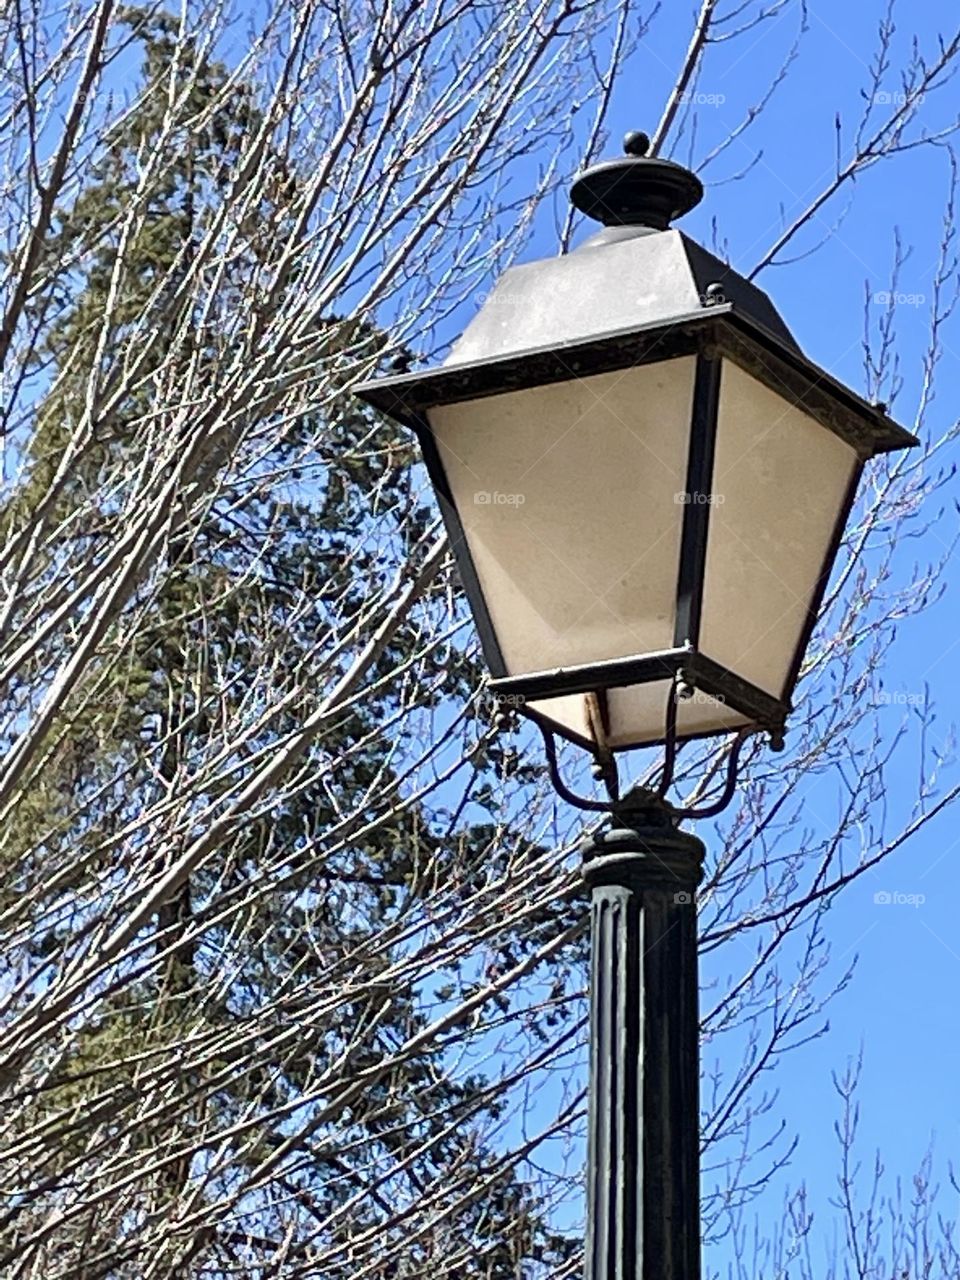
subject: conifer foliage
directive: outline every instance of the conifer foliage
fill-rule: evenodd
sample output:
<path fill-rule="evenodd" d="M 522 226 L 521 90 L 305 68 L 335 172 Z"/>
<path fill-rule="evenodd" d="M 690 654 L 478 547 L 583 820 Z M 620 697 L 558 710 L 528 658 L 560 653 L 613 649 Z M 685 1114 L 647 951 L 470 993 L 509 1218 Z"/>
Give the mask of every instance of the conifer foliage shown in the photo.
<path fill-rule="evenodd" d="M 12 662 L 3 689 L 2 945 L 4 1114 L 0 1161 L 8 1194 L 0 1211 L 0 1270 L 13 1277 L 514 1275 L 564 1264 L 574 1247 L 550 1229 L 526 1159 L 542 1135 L 516 1126 L 512 1101 L 543 1066 L 565 1014 L 554 963 L 552 1007 L 519 1011 L 504 992 L 512 971 L 546 975 L 548 953 L 575 955 L 545 851 L 509 823 L 510 798 L 530 778 L 497 743 L 447 575 L 443 542 L 408 440 L 349 397 L 348 381 L 398 353 L 351 293 L 344 263 L 358 251 L 349 228 L 332 251 L 330 193 L 344 173 L 334 165 L 321 184 L 289 142 L 296 112 L 322 112 L 334 86 L 305 66 L 307 37 L 266 28 L 269 56 L 289 60 L 274 92 L 299 97 L 280 114 L 242 59 L 218 58 L 201 25 L 146 5 L 113 12 L 99 47 L 102 116 L 88 154 L 78 151 L 45 221 L 18 323 L 21 419 L 8 425 L 14 476 L 0 514 L 9 584 L 3 635 Z M 324 303 L 321 267 L 334 276 L 343 275 Z M 516 37 L 492 24 L 502 57 Z"/>

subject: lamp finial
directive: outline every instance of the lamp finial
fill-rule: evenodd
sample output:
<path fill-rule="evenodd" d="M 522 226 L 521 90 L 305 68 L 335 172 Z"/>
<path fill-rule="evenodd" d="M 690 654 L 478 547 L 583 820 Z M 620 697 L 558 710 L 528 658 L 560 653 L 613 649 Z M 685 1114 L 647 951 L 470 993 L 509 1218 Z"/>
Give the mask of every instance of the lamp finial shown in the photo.
<path fill-rule="evenodd" d="M 658 230 L 667 230 L 672 220 L 687 213 L 699 203 L 703 195 L 703 186 L 695 174 L 679 164 L 649 154 L 651 143 L 648 135 L 640 131 L 629 131 L 624 138 L 624 157 L 591 166 L 575 178 L 570 194 L 572 203 L 582 212 L 607 226 L 638 226 Z"/>
<path fill-rule="evenodd" d="M 641 131 L 630 131 L 624 136 L 623 149 L 625 154 L 638 158 L 647 156 L 651 144 L 649 136 Z"/>

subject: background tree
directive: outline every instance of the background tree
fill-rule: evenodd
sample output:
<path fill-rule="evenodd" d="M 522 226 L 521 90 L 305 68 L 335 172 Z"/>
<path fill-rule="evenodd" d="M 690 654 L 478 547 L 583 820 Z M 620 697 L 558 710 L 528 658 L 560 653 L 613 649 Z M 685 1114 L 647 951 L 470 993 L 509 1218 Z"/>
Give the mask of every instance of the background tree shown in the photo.
<path fill-rule="evenodd" d="M 490 825 L 471 822 L 464 792 L 459 815 L 439 813 L 429 793 L 390 807 L 320 870 L 310 851 L 363 794 L 398 791 L 403 778 L 376 729 L 411 714 L 388 677 L 406 665 L 421 686 L 418 710 L 433 710 L 439 681 L 469 702 L 477 671 L 446 644 L 419 650 L 422 630 L 403 621 L 370 666 L 375 690 L 326 725 L 309 773 L 269 818 L 246 826 L 161 901 L 138 942 L 152 936 L 151 960 L 105 992 L 95 1016 L 75 1026 L 18 1127 L 59 1122 L 59 1138 L 34 1165 L 35 1201 L 63 1204 L 62 1187 L 121 1137 L 146 1175 L 135 1189 L 165 1232 L 125 1241 L 120 1221 L 98 1201 L 83 1223 L 85 1269 L 92 1275 L 126 1257 L 139 1275 L 147 1248 L 155 1266 L 260 1264 L 264 1250 L 286 1248 L 289 1266 L 317 1256 L 317 1244 L 282 1242 L 291 1222 L 351 1252 L 358 1233 L 371 1237 L 371 1253 L 388 1248 L 396 1273 L 430 1263 L 437 1249 L 432 1232 L 408 1245 L 402 1207 L 444 1188 L 443 1262 L 465 1274 L 513 1274 L 521 1260 L 567 1256 L 508 1163 L 489 1150 L 477 1118 L 494 1119 L 500 1107 L 482 1074 L 449 1075 L 433 1066 L 439 1047 L 393 1059 L 396 1048 L 428 1026 L 422 1004 L 387 975 L 405 952 L 389 941 L 399 924 L 408 933 L 423 893 L 416 870 L 419 847 L 430 838 L 431 877 L 457 881 L 487 851 Z M 111 844 L 145 797 L 167 795 L 225 746 L 210 713 L 246 722 L 251 704 L 282 692 L 287 705 L 238 745 L 236 762 L 275 750 L 309 711 L 309 691 L 298 676 L 318 636 L 343 628 L 355 642 L 376 640 L 364 614 L 372 583 L 416 566 L 434 519 L 410 483 L 411 445 L 341 395 L 322 417 L 279 424 L 247 462 L 254 483 L 230 482 L 165 542 L 155 571 L 129 601 L 136 624 L 115 623 L 53 722 L 38 794 L 13 810 L 5 838 L 9 856 L 26 861 L 43 831 L 37 871 Z M 5 514 L 9 537 L 18 537 L 47 493 L 84 403 L 84 371 L 97 356 L 99 318 L 113 306 L 112 348 L 131 322 L 163 335 L 135 391 L 120 401 L 60 487 L 55 514 L 70 526 L 70 552 L 92 560 L 123 531 L 124 511 L 100 500 L 111 481 L 144 464 L 143 419 L 157 402 L 158 383 L 207 382 L 220 355 L 195 326 L 194 295 L 183 289 L 242 139 L 261 123 L 245 85 L 230 85 L 227 69 L 177 44 L 176 24 L 166 16 L 128 8 L 123 19 L 143 47 L 144 97 L 124 116 L 72 206 L 54 217 L 44 261 L 72 263 L 37 355 L 56 376 L 25 451 L 25 480 Z M 258 1204 L 258 1243 L 232 1225 L 170 1236 L 170 1219 L 204 1139 L 258 1113 L 255 1138 L 231 1149 L 231 1173 L 251 1176 L 284 1145 L 286 1111 L 317 1075 L 318 1041 L 341 1086 L 371 1072 L 370 1086 L 348 1106 L 314 1107 L 299 1156 Z M 60 920 L 62 884 L 51 898 L 38 893 L 28 954 L 37 964 L 70 948 L 75 918 Z M 118 1093 L 140 1092 L 143 1059 L 165 1063 L 148 1093 L 162 1099 L 153 1125 L 113 1108 L 90 1144 L 89 1117 Z M 343 348 L 384 345 L 370 327 L 332 317 L 317 322 L 333 390 Z M 285 212 L 269 194 L 258 208 L 243 275 L 268 264 L 275 241 L 256 236 L 262 222 L 284 226 Z M 292 1039 L 268 1069 L 245 1049 L 253 1014 Z M 338 973 L 354 973 L 355 991 L 296 1034 L 311 997 Z M 503 751 L 489 741 L 470 763 L 470 787 L 490 789 L 504 770 Z M 73 908 L 96 902 L 105 881 L 101 851 L 73 884 Z M 243 931 L 205 919 L 202 905 L 217 897 L 244 902 Z M 250 891 L 270 862 L 275 849 L 286 866 L 269 895 Z M 199 1033 L 207 1069 L 183 1070 L 182 1045 Z M 274 155 L 271 191 L 295 189 L 291 167 Z M 189 82 L 172 115 L 163 87 L 173 71 Z M 137 172 L 140 154 L 163 147 L 149 187 Z M 142 201 L 143 217 L 125 233 L 121 219 L 133 199 Z M 220 990 L 209 956 L 233 968 L 228 988 Z M 42 660 L 24 669 L 24 690 L 43 680 Z M 373 1169 L 391 1170 L 388 1201 Z M 272 1206 L 277 1195 L 291 1204 L 285 1220 Z M 211 1175 L 204 1200 L 225 1187 Z M 37 578 L 57 573 L 53 554 Z M 213 781 L 205 800 L 230 786 Z M 516 943 L 529 954 L 530 929 Z"/>
<path fill-rule="evenodd" d="M 881 1151 L 865 1151 L 860 1131 L 861 1109 L 858 1094 L 863 1063 L 862 1056 L 849 1062 L 832 1077 L 838 1112 L 834 1125 L 836 1144 L 836 1171 L 830 1186 L 826 1213 L 814 1206 L 809 1187 L 802 1183 L 785 1196 L 782 1219 L 771 1232 L 768 1223 L 750 1222 L 747 1214 L 733 1209 L 729 1223 L 733 1261 L 725 1273 L 732 1280 L 744 1280 L 748 1276 L 789 1276 L 804 1280 L 827 1276 L 828 1280 L 864 1280 L 868 1277 L 890 1276 L 903 1280 L 939 1280 L 960 1275 L 960 1256 L 957 1239 L 958 1182 L 952 1166 L 941 1180 L 935 1172 L 934 1149 L 930 1147 L 917 1167 L 908 1174 L 886 1167 Z"/>
<path fill-rule="evenodd" d="M 0 293 L 6 493 L 0 518 L 0 851 L 2 1268 L 14 1277 L 576 1275 L 583 1087 L 583 910 L 576 879 L 577 818 L 556 813 L 525 733 L 493 727 L 459 590 L 410 443 L 354 404 L 348 387 L 398 357 L 434 359 L 474 293 L 526 243 L 537 206 L 582 159 L 604 150 L 614 80 L 656 14 L 623 0 L 349 4 L 310 0 L 295 7 L 45 8 L 6 14 L 0 103 L 8 234 Z M 828 965 L 827 909 L 837 894 L 954 800 L 946 753 L 922 760 L 915 810 L 887 828 L 871 824 L 890 755 L 865 698 L 893 629 L 935 596 L 942 559 L 904 583 L 893 574 L 893 536 L 924 527 L 950 429 L 916 457 L 874 469 L 807 673 L 787 759 L 750 756 L 740 806 L 717 836 L 703 903 L 706 1223 L 714 1236 L 791 1148 L 766 1080 L 776 1059 L 822 1028 L 821 1009 L 845 976 Z M 756 270 L 799 250 L 816 216 L 872 166 L 951 135 L 922 125 L 960 52 L 956 35 L 894 67 L 886 18 L 853 146 L 800 216 L 770 234 Z M 807 30 L 803 4 L 702 4 L 655 137 L 708 172 L 786 80 L 795 38 L 726 144 L 698 153 L 696 86 L 718 47 L 749 49 L 773 19 Z M 920 399 L 912 424 L 925 429 L 956 284 L 950 195 Z M 891 321 L 865 340 L 867 391 L 897 396 L 896 331 Z M 811 785 L 836 775 L 847 789 L 827 839 L 801 822 Z M 724 746 L 685 753 L 682 788 L 702 795 L 722 767 Z"/>

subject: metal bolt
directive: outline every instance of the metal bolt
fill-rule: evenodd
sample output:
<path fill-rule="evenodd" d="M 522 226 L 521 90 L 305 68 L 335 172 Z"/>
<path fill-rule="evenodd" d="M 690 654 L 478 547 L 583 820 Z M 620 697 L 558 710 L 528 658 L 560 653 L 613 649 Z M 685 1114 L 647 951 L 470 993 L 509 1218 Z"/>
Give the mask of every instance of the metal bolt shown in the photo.
<path fill-rule="evenodd" d="M 703 301 L 705 306 L 719 305 L 725 303 L 725 298 L 723 286 L 720 282 L 713 282 L 706 287 Z"/>

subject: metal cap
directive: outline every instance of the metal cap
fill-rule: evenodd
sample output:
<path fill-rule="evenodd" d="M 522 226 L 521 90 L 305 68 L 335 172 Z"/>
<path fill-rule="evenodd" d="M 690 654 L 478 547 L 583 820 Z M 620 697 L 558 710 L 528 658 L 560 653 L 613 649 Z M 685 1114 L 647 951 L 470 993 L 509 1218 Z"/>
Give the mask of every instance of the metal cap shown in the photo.
<path fill-rule="evenodd" d="M 606 226 L 643 226 L 658 230 L 668 230 L 672 219 L 682 216 L 695 207 L 703 197 L 703 185 L 694 173 L 679 164 L 647 155 L 650 139 L 642 132 L 629 132 L 624 139 L 625 157 L 591 166 L 575 178 L 570 193 L 571 201 L 577 209 Z"/>

